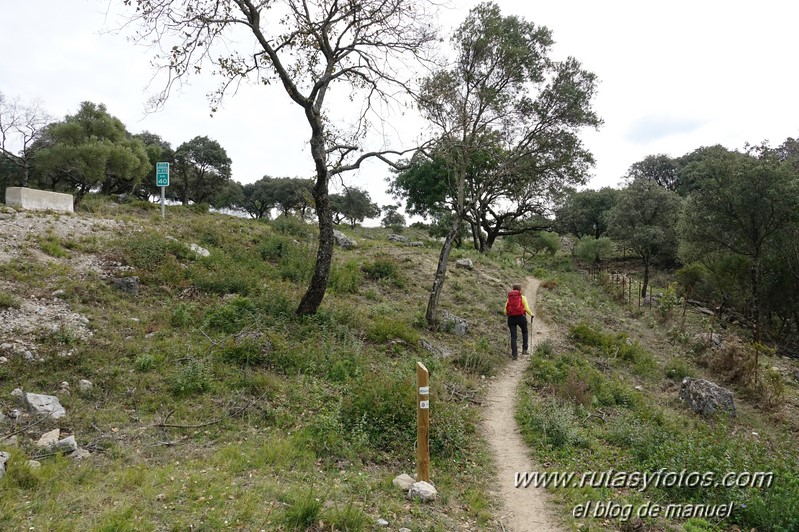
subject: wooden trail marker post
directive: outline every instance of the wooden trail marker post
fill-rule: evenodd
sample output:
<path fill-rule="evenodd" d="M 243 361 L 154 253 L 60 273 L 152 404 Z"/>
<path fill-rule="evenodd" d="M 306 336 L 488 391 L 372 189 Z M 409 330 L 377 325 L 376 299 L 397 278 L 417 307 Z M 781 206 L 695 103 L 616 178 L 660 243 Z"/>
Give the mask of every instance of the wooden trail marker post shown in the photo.
<path fill-rule="evenodd" d="M 427 369 L 421 362 L 417 362 L 416 370 L 417 382 L 417 481 L 430 482 L 429 426 L 429 373 Z"/>

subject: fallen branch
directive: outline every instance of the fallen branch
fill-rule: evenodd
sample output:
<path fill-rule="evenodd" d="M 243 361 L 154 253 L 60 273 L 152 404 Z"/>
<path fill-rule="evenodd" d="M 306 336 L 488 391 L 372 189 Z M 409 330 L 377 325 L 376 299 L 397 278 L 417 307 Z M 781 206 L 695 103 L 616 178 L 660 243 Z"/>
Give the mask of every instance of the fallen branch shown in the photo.
<path fill-rule="evenodd" d="M 445 383 L 445 388 L 449 393 L 449 400 L 456 399 L 460 401 L 464 401 L 465 400 L 473 404 L 478 405 L 483 405 L 482 401 L 474 398 L 475 393 L 469 393 L 462 391 L 452 384 Z"/>
<path fill-rule="evenodd" d="M 24 432 L 40 424 L 45 420 L 50 418 L 47 416 L 40 416 L 36 421 L 29 423 L 25 427 L 3 435 L 0 435 L 0 440 L 3 440 Z"/>
<path fill-rule="evenodd" d="M 234 410 L 229 412 L 228 416 L 215 419 L 207 422 L 195 424 L 175 424 L 167 423 L 168 418 L 173 414 L 174 410 L 169 412 L 162 422 L 154 424 L 153 426 L 159 428 L 168 428 L 193 429 L 202 428 L 216 424 L 230 417 L 236 417 L 254 405 L 266 396 L 266 393 L 250 401 L 244 405 Z"/>

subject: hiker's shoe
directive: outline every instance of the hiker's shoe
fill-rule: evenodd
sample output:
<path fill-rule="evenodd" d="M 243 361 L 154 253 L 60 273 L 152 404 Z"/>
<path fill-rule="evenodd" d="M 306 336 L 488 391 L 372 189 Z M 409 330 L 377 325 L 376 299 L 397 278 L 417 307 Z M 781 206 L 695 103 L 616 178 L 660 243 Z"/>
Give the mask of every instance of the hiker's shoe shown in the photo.
<path fill-rule="evenodd" d="M 519 358 L 515 355 L 513 355 L 512 358 L 513 361 L 515 361 Z"/>
<path fill-rule="evenodd" d="M 530 353 L 526 350 L 523 350 L 522 352 L 522 356 L 528 356 L 529 354 Z"/>

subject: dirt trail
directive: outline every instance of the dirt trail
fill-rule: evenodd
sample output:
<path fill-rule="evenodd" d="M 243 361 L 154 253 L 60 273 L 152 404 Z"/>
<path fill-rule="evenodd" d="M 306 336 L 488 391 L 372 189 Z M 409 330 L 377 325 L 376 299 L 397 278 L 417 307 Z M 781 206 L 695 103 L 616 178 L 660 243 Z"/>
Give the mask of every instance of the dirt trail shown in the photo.
<path fill-rule="evenodd" d="M 517 532 L 563 530 L 548 503 L 550 496 L 544 489 L 530 487 L 526 488 L 516 488 L 514 483 L 516 472 L 534 471 L 539 470 L 529 458 L 529 451 L 520 434 L 514 417 L 516 405 L 516 391 L 530 358 L 520 356 L 518 361 L 509 363 L 492 385 L 488 394 L 489 402 L 483 425 L 485 436 L 490 445 L 497 466 L 500 497 L 503 502 L 500 519 L 503 530 Z M 536 318 L 530 332 L 530 352 L 533 352 L 537 343 L 547 338 L 550 333 L 546 325 Z M 536 313 L 536 298 L 539 281 L 529 276 L 523 291 Z M 519 350 L 521 353 L 521 338 L 519 338 Z"/>

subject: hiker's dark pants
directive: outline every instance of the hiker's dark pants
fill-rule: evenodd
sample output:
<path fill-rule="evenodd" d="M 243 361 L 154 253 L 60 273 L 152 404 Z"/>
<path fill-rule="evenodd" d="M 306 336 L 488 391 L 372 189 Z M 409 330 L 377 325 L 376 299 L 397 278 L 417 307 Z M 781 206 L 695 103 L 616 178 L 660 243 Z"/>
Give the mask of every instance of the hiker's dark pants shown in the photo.
<path fill-rule="evenodd" d="M 513 358 L 517 357 L 517 326 L 521 327 L 523 351 L 528 351 L 528 329 L 526 315 L 522 315 L 520 316 L 508 316 L 507 321 L 510 332 L 512 355 Z"/>

